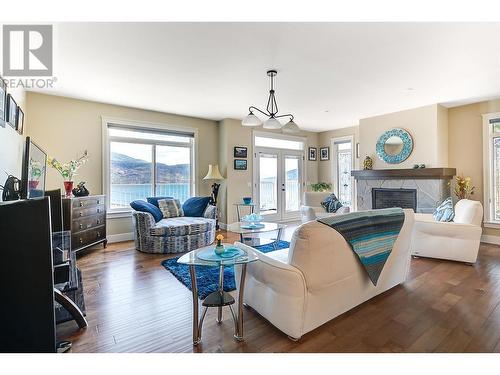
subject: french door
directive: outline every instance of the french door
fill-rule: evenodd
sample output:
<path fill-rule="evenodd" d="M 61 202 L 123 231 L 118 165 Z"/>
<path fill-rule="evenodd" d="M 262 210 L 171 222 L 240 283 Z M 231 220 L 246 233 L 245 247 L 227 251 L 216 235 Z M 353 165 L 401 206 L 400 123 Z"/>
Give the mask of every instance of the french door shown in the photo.
<path fill-rule="evenodd" d="M 266 221 L 282 221 L 291 220 L 299 218 L 302 193 L 304 184 L 303 168 L 304 162 L 304 156 L 303 151 L 284 150 L 280 150 L 264 148 L 256 148 L 254 155 L 254 201 L 258 204 L 259 211 Z"/>

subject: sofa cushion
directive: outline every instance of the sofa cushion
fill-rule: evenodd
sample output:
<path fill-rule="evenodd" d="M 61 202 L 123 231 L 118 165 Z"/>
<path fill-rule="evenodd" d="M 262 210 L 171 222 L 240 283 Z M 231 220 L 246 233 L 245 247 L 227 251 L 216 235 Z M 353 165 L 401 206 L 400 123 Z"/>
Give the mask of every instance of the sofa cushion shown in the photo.
<path fill-rule="evenodd" d="M 146 198 L 147 202 L 152 204 L 159 208 L 158 200 L 169 199 L 173 199 L 173 197 L 164 196 L 162 197 L 148 197 Z"/>
<path fill-rule="evenodd" d="M 436 221 L 449 222 L 453 221 L 454 215 L 453 204 L 452 199 L 453 198 L 449 197 L 446 199 L 438 206 L 433 214 L 433 216 Z"/>
<path fill-rule="evenodd" d="M 211 197 L 192 197 L 187 199 L 182 206 L 184 212 L 184 216 L 193 217 L 202 217 L 206 208 L 210 201 Z"/>
<path fill-rule="evenodd" d="M 160 211 L 162 212 L 164 218 L 170 218 L 184 216 L 183 210 L 181 206 L 180 201 L 177 199 L 163 199 L 158 201 Z"/>
<path fill-rule="evenodd" d="M 340 201 L 337 198 L 334 193 L 332 193 L 324 199 L 321 203 L 326 212 L 331 213 L 335 213 L 342 205 Z"/>
<path fill-rule="evenodd" d="M 184 236 L 190 234 L 202 233 L 214 230 L 215 226 L 215 220 L 201 217 L 185 217 L 167 218 L 163 219 L 157 223 L 154 227 L 150 229 L 150 234 L 154 236 Z"/>
<path fill-rule="evenodd" d="M 151 214 L 156 222 L 158 222 L 163 219 L 163 215 L 159 208 L 152 204 L 148 202 L 141 200 L 136 200 L 132 202 L 131 201 L 130 206 L 135 210 L 141 212 L 146 212 Z"/>

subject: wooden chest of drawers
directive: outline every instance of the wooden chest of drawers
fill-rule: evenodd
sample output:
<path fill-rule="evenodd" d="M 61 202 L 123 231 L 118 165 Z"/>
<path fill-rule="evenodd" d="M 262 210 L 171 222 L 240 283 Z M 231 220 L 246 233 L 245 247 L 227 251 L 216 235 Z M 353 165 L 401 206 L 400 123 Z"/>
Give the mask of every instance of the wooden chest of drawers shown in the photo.
<path fill-rule="evenodd" d="M 72 234 L 72 248 L 76 251 L 84 249 L 102 242 L 105 248 L 107 244 L 106 233 L 106 207 L 104 195 L 93 195 L 93 196 L 69 198 L 63 198 L 63 220 L 64 230 L 70 230 Z"/>

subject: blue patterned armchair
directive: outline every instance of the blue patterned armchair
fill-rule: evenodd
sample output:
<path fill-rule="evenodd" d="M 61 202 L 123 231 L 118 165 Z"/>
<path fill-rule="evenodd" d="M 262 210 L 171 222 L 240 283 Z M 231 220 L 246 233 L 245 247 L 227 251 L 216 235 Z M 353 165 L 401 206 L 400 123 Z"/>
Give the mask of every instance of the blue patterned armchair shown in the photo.
<path fill-rule="evenodd" d="M 147 212 L 133 211 L 135 248 L 139 251 L 149 253 L 178 253 L 190 251 L 205 246 L 209 245 L 214 242 L 215 238 L 217 208 L 209 204 L 201 217 L 191 217 L 185 216 L 172 218 L 168 218 L 155 222 L 153 215 Z"/>

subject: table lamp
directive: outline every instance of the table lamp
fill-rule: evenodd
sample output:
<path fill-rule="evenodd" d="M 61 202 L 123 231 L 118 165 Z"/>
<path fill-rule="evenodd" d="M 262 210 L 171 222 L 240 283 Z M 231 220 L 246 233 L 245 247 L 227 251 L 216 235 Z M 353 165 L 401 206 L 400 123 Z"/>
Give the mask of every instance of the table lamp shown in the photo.
<path fill-rule="evenodd" d="M 219 168 L 217 164 L 211 165 L 213 164 L 209 164 L 209 167 L 207 175 L 202 179 L 207 180 L 214 180 L 214 182 L 211 187 L 212 189 L 211 199 L 210 204 L 216 206 L 217 202 L 217 198 L 220 185 L 219 183 L 215 182 L 215 181 L 224 179 L 219 170 Z"/>

